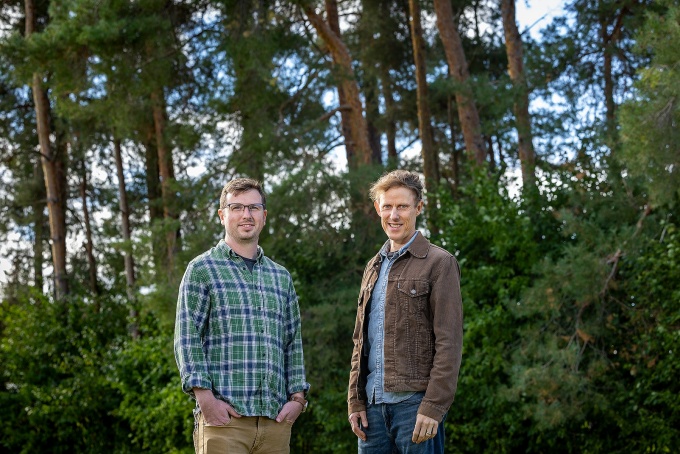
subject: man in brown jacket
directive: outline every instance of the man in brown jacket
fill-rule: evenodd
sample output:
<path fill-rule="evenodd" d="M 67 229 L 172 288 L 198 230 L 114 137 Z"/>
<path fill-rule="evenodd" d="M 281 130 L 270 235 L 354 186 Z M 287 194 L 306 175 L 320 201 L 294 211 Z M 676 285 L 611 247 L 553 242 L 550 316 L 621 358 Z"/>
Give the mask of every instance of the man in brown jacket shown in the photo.
<path fill-rule="evenodd" d="M 380 251 L 368 264 L 364 272 L 358 303 L 348 395 L 349 420 L 353 432 L 358 436 L 359 454 L 426 453 L 444 453 L 444 439 L 443 421 L 454 399 L 462 356 L 462 309 L 459 266 L 454 256 L 429 242 L 416 228 L 416 219 L 423 209 L 422 185 L 416 173 L 400 170 L 383 175 L 372 187 L 370 193 L 388 240 Z"/>

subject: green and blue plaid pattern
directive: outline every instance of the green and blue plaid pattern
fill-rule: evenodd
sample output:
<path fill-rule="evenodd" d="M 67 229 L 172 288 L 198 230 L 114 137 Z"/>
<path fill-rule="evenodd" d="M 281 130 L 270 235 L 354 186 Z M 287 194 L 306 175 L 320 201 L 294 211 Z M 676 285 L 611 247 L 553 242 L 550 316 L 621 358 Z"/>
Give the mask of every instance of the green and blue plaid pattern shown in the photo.
<path fill-rule="evenodd" d="M 217 245 L 190 262 L 180 285 L 177 307 L 174 344 L 176 361 L 180 372 L 183 391 L 192 394 L 193 387 L 212 389 L 214 394 L 232 405 L 239 414 L 247 416 L 264 416 L 275 418 L 290 394 L 310 389 L 305 376 L 298 301 L 290 274 L 286 269 L 267 258 L 259 247 L 257 261 L 251 274 L 243 260 L 222 239 Z"/>

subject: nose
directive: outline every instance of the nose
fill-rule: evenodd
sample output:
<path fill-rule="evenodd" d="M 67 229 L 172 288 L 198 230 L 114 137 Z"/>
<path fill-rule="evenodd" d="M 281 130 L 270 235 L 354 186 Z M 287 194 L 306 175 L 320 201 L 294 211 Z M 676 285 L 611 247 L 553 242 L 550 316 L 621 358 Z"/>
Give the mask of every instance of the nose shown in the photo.
<path fill-rule="evenodd" d="M 241 216 L 249 219 L 253 217 L 249 207 L 248 206 L 244 206 Z"/>
<path fill-rule="evenodd" d="M 398 212 L 397 207 L 393 207 L 390 211 L 390 218 L 393 219 L 398 219 L 399 217 L 399 216 Z"/>

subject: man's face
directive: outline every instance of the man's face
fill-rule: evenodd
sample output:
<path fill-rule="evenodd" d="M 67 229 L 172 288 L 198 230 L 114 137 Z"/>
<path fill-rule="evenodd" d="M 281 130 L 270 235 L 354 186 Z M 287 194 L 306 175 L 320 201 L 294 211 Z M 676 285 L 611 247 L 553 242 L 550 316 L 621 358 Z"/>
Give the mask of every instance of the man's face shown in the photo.
<path fill-rule="evenodd" d="M 267 210 L 259 210 L 259 212 L 252 212 L 247 207 L 240 212 L 233 212 L 227 207 L 217 210 L 222 224 L 224 225 L 227 237 L 232 239 L 238 243 L 244 244 L 253 242 L 257 243 L 260 233 L 265 225 Z M 253 189 L 236 195 L 229 193 L 227 196 L 227 204 L 238 203 L 247 206 L 253 204 L 262 204 L 262 198 L 260 194 L 257 190 Z"/>
<path fill-rule="evenodd" d="M 416 219 L 422 209 L 423 201 L 416 203 L 416 197 L 412 190 L 404 187 L 393 187 L 382 194 L 374 204 L 377 212 L 381 218 L 381 224 L 383 229 L 391 241 L 391 251 L 395 251 L 407 243 L 415 232 L 416 228 Z"/>

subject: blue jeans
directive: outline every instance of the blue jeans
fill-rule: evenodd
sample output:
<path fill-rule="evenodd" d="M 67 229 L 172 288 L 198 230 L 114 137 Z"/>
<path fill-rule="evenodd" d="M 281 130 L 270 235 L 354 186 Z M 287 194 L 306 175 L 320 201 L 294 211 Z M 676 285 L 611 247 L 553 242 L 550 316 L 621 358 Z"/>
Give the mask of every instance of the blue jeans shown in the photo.
<path fill-rule="evenodd" d="M 437 435 L 433 438 L 418 444 L 412 443 L 412 438 L 419 406 L 424 396 L 424 392 L 419 392 L 403 402 L 392 404 L 369 404 L 366 411 L 369 426 L 361 428 L 366 434 L 366 441 L 358 440 L 358 454 L 443 454 L 445 437 L 444 432 L 444 422 L 446 415 L 437 428 Z"/>

